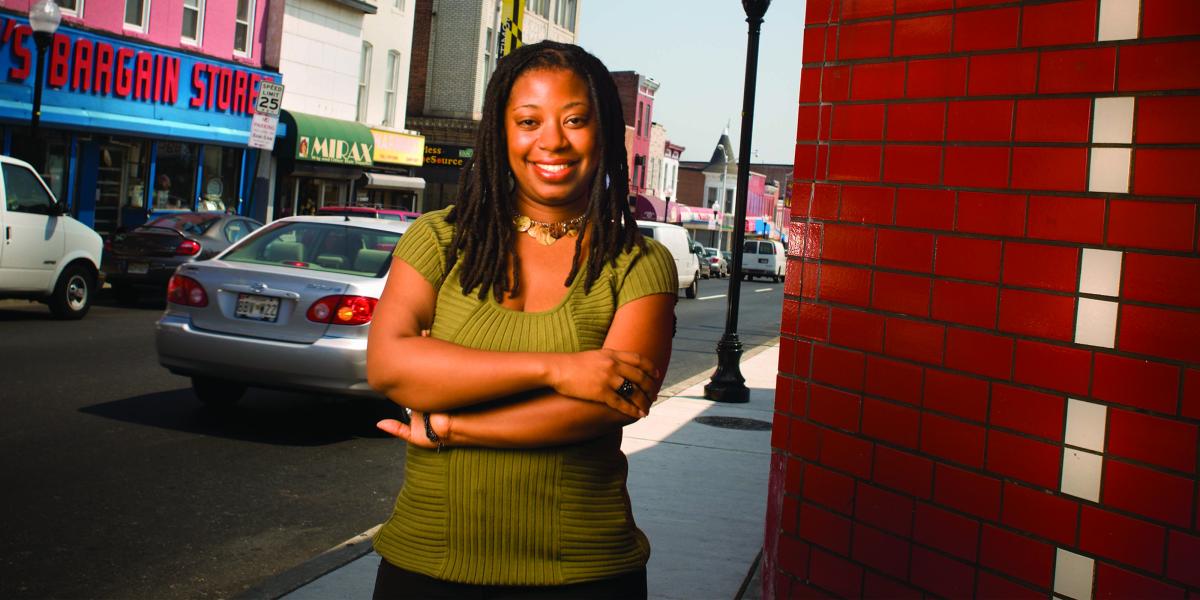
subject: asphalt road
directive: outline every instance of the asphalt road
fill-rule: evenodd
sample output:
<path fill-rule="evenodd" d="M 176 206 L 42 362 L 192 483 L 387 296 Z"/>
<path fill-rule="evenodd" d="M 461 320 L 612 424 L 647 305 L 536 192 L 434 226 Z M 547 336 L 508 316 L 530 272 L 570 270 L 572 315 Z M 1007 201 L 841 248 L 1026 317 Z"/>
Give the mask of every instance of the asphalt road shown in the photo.
<path fill-rule="evenodd" d="M 163 306 L 152 301 L 133 307 L 115 307 L 105 295 L 83 322 L 54 322 L 43 305 L 0 302 L 0 462 L 5 491 L 0 496 L 5 523 L 0 529 L 0 598 L 227 598 L 313 557 L 386 519 L 403 476 L 403 444 L 376 432 L 374 422 L 397 411 L 391 404 L 251 389 L 237 407 L 224 413 L 204 408 L 192 396 L 187 379 L 172 375 L 155 362 L 152 327 Z M 668 387 L 716 366 L 714 348 L 724 329 L 728 279 L 702 281 L 698 300 L 679 299 L 679 325 L 666 383 Z M 744 282 L 739 332 L 747 349 L 778 337 L 783 284 Z"/>

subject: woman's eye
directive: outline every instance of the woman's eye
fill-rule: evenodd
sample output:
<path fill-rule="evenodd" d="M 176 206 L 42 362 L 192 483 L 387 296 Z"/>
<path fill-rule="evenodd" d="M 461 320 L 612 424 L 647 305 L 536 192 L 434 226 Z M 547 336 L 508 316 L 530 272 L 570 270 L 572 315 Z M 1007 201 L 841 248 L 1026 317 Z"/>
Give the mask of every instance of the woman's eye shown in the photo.
<path fill-rule="evenodd" d="M 532 119 L 518 119 L 516 124 L 520 127 L 527 128 L 536 126 L 536 121 Z"/>

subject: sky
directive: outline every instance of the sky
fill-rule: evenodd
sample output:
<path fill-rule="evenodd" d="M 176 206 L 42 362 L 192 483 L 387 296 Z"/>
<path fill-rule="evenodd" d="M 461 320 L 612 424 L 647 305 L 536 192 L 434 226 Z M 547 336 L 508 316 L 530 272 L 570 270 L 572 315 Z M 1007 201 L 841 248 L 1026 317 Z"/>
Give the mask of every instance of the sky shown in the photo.
<path fill-rule="evenodd" d="M 683 160 L 708 161 L 728 122 L 735 151 L 740 152 L 740 125 L 744 85 L 748 26 L 740 0 L 581 0 L 577 43 L 601 59 L 611 71 L 633 70 L 660 83 L 653 107 L 653 120 L 665 126 L 668 140 L 684 147 Z M 804 22 L 805 0 L 773 0 L 764 18 L 761 32 L 752 149 L 758 152 L 751 162 L 792 164 L 794 157 L 796 122 Z"/>

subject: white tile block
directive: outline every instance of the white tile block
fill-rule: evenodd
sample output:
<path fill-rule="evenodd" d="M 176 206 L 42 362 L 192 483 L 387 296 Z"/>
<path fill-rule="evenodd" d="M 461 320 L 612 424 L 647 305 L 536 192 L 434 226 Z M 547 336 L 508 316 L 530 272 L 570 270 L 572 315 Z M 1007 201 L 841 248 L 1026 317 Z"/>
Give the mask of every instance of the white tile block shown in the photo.
<path fill-rule="evenodd" d="M 1068 494 L 1095 502 L 1099 502 L 1103 460 L 1101 455 L 1069 448 L 1064 450 L 1063 470 L 1061 482 L 1061 491 Z"/>
<path fill-rule="evenodd" d="M 1089 191 L 1094 192 L 1128 193 L 1131 148 L 1092 148 L 1089 181 Z"/>
<path fill-rule="evenodd" d="M 1134 118 L 1135 97 L 1108 97 L 1106 98 L 1096 98 L 1094 102 L 1092 143 L 1098 143 L 1131 144 Z"/>
<path fill-rule="evenodd" d="M 1081 274 L 1079 289 L 1080 293 L 1094 294 L 1115 297 L 1119 296 L 1119 290 L 1123 253 L 1118 251 L 1085 248 L 1082 253 Z"/>
<path fill-rule="evenodd" d="M 1140 0 L 1100 0 L 1098 41 L 1133 39 L 1138 38 L 1138 31 Z"/>
<path fill-rule="evenodd" d="M 1065 437 L 1066 444 L 1100 452 L 1104 451 L 1107 414 L 1107 407 L 1100 404 L 1073 399 L 1068 399 L 1067 414 L 1067 423 Z"/>
<path fill-rule="evenodd" d="M 1094 559 L 1079 555 L 1061 548 L 1057 548 L 1054 582 L 1054 594 L 1076 600 L 1091 600 L 1094 565 Z"/>
<path fill-rule="evenodd" d="M 1115 348 L 1115 338 L 1118 309 L 1118 303 L 1107 301 L 1080 298 L 1076 318 L 1075 343 L 1108 348 Z"/>

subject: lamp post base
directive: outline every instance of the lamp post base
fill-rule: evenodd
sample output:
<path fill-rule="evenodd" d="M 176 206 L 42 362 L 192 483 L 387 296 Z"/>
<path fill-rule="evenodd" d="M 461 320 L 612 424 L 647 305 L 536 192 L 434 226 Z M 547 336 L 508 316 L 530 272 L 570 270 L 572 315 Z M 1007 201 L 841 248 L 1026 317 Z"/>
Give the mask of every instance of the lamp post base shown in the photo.
<path fill-rule="evenodd" d="M 739 403 L 745 403 L 749 401 L 749 389 L 744 385 L 745 379 L 740 372 L 739 362 L 743 347 L 736 333 L 726 333 L 717 344 L 718 365 L 717 369 L 710 381 L 704 388 L 704 398 L 718 402 Z"/>

